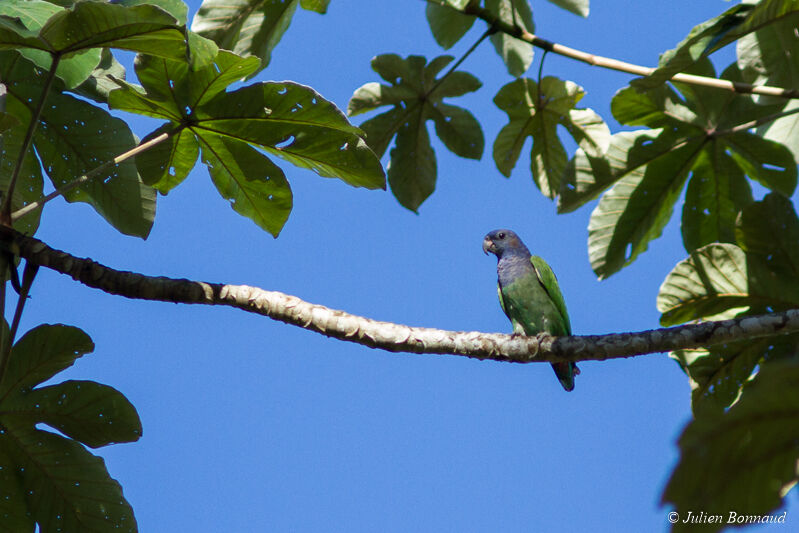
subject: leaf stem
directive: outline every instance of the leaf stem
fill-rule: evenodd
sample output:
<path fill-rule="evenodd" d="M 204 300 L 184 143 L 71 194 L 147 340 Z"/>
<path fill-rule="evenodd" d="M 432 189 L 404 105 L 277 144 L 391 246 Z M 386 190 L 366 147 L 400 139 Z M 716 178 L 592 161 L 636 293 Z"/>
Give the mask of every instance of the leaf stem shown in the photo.
<path fill-rule="evenodd" d="M 439 78 L 436 82 L 425 94 L 425 98 L 432 94 L 443 82 L 450 75 L 466 60 L 486 38 L 496 32 L 495 28 L 490 28 L 484 32 L 476 41 L 450 68 L 444 75 Z"/>
<path fill-rule="evenodd" d="M 152 147 L 164 141 L 182 129 L 185 126 L 181 126 L 169 132 L 165 132 L 134 148 L 97 167 L 85 174 L 72 181 L 67 183 L 58 189 L 35 201 L 21 208 L 10 215 L 11 221 L 16 221 L 21 217 L 35 210 L 43 207 L 46 203 L 59 196 L 65 194 L 71 190 L 89 181 L 93 178 L 102 174 L 105 170 L 147 150 Z"/>
<path fill-rule="evenodd" d="M 783 111 L 755 119 L 746 123 L 740 124 L 727 130 L 720 131 L 716 132 L 718 136 L 732 134 L 742 131 L 745 131 L 771 122 L 780 118 L 794 114 L 799 113 L 799 107 L 787 111 Z"/>
<path fill-rule="evenodd" d="M 12 221 L 11 212 L 12 199 L 17 180 L 21 171 L 24 161 L 26 155 L 31 146 L 34 133 L 40 119 L 42 111 L 55 78 L 55 74 L 61 58 L 60 54 L 54 54 L 42 94 L 32 116 L 22 143 L 16 164 L 13 170 L 6 195 L 0 208 L 0 223 L 10 225 Z"/>

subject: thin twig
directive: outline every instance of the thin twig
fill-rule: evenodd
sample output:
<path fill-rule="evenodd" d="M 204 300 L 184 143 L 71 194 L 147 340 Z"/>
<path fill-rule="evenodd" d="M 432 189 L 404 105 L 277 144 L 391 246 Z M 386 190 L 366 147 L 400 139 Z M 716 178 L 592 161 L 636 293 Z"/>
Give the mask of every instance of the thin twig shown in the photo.
<path fill-rule="evenodd" d="M 66 184 L 38 200 L 31 203 L 19 209 L 11 214 L 11 220 L 16 221 L 21 217 L 35 210 L 43 207 L 46 203 L 59 196 L 65 194 L 69 191 L 87 182 L 93 178 L 103 174 L 105 170 L 143 152 L 152 147 L 162 142 L 179 131 L 179 128 L 169 132 L 165 132 L 101 165 L 95 168 L 86 174 Z"/>
<path fill-rule="evenodd" d="M 462 14 L 474 16 L 486 22 L 489 26 L 518 39 L 525 41 L 536 47 L 591 65 L 644 77 L 651 75 L 656 69 L 626 62 L 585 52 L 546 40 L 528 32 L 520 27 L 503 21 L 489 10 L 479 6 L 479 2 L 469 2 L 461 11 L 443 0 L 425 0 L 426 2 L 446 7 Z M 671 77 L 671 81 L 726 90 L 739 93 L 767 95 L 791 99 L 799 98 L 799 89 L 790 89 L 761 85 L 760 86 L 683 73 L 678 73 Z"/>
<path fill-rule="evenodd" d="M 15 167 L 13 168 L 8 188 L 5 192 L 6 195 L 0 208 L 0 223 L 10 225 L 12 220 L 11 211 L 12 200 L 15 187 L 26 155 L 31 146 L 35 130 L 38 124 L 51 87 L 54 80 L 57 68 L 61 57 L 59 54 L 54 54 L 48 74 L 42 93 L 41 97 L 33 113 L 23 140 Z"/>

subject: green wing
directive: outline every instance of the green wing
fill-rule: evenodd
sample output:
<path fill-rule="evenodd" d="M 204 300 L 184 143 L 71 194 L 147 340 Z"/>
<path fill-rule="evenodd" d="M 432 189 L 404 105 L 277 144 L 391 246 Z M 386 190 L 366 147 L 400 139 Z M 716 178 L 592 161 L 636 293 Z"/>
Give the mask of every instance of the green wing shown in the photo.
<path fill-rule="evenodd" d="M 571 327 L 566 305 L 558 284 L 556 276 L 545 260 L 538 256 L 531 256 L 531 261 L 536 271 L 540 283 L 551 299 L 563 319 L 568 335 L 571 335 Z"/>

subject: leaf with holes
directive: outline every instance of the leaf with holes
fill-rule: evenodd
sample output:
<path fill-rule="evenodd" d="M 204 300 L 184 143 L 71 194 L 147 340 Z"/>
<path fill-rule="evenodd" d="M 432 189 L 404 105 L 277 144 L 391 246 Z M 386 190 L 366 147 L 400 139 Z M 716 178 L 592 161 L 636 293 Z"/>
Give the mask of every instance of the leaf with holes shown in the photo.
<path fill-rule="evenodd" d="M 404 59 L 395 54 L 376 56 L 372 61 L 372 67 L 389 85 L 372 82 L 364 85 L 355 91 L 348 105 L 348 112 L 351 116 L 377 109 L 384 106 L 392 106 L 389 110 L 371 118 L 362 124 L 367 144 L 378 156 L 382 156 L 396 135 L 396 146 L 391 152 L 388 174 L 392 192 L 403 206 L 415 212 L 434 190 L 437 178 L 435 154 L 430 144 L 426 123 L 429 119 L 434 122 L 437 134 L 447 148 L 456 154 L 467 158 L 480 159 L 484 148 L 484 137 L 479 123 L 468 110 L 442 102 L 444 98 L 460 96 L 477 90 L 482 83 L 467 72 L 453 71 L 442 77 L 436 77 L 452 60 L 452 56 L 439 56 L 428 63 L 423 56 L 410 56 Z"/>
<path fill-rule="evenodd" d="M 494 98 L 495 105 L 508 114 L 509 121 L 499 133 L 494 143 L 493 155 L 496 166 L 504 176 L 510 176 L 527 138 L 532 137 L 531 166 L 533 179 L 545 197 L 554 198 L 558 193 L 567 164 L 568 156 L 558 136 L 557 126 L 564 126 L 585 151 L 599 158 L 609 146 L 610 134 L 608 126 L 591 109 L 575 109 L 576 104 L 584 96 L 584 91 L 577 84 L 552 77 L 544 77 L 540 86 L 534 81 L 527 78 L 521 78 L 503 86 Z"/>
<path fill-rule="evenodd" d="M 164 133 L 171 133 L 168 138 L 136 156 L 136 165 L 144 183 L 154 188 L 164 195 L 184 181 L 196 163 L 199 153 L 199 144 L 194 134 L 189 129 L 184 129 L 174 132 L 172 124 L 168 124 L 156 130 L 143 139 L 142 144 Z"/>
<path fill-rule="evenodd" d="M 83 446 L 100 447 L 116 442 L 135 442 L 141 435 L 141 424 L 135 409 L 122 394 L 110 387 L 89 381 L 70 381 L 42 387 L 36 387 L 72 364 L 76 359 L 93 350 L 91 339 L 78 328 L 60 325 L 41 325 L 25 334 L 12 348 L 5 376 L 0 387 L 0 471 L 5 493 L 13 496 L 2 503 L 4 513 L 0 513 L 0 528 L 7 531 L 12 524 L 21 524 L 28 529 L 31 523 L 20 518 L 26 516 L 44 531 L 117 531 L 121 528 L 136 531 L 135 519 L 118 483 L 109 476 L 102 459 L 89 453 Z M 47 424 L 67 437 L 37 428 L 37 424 Z"/>
<path fill-rule="evenodd" d="M 510 36 L 503 32 L 495 32 L 490 38 L 497 52 L 504 62 L 509 73 L 515 77 L 521 76 L 529 69 L 533 59 L 533 48 L 530 43 Z M 535 31 L 532 13 L 528 0 L 486 0 L 485 7 L 502 21 L 533 35 Z"/>
<path fill-rule="evenodd" d="M 750 133 L 748 126 L 751 120 L 772 109 L 754 104 L 750 96 L 723 93 L 707 88 L 674 83 L 681 95 L 667 85 L 643 92 L 628 88 L 617 93 L 612 102 L 613 115 L 624 124 L 650 126 L 653 130 L 615 135 L 605 160 L 578 153 L 567 174 L 562 211 L 573 208 L 596 196 L 603 187 L 614 185 L 604 196 L 593 213 L 589 228 L 589 253 L 594 271 L 601 277 L 607 277 L 633 261 L 662 230 L 668 220 L 685 183 L 690 182 L 683 210 L 683 241 L 688 252 L 712 242 L 733 242 L 735 216 L 739 210 L 752 201 L 749 185 L 744 175 L 774 190 L 790 195 L 796 187 L 797 170 L 788 148 Z M 714 76 L 712 67 L 706 60 L 696 64 L 695 74 Z M 740 75 L 734 64 L 722 75 L 725 80 L 740 81 Z"/>
<path fill-rule="evenodd" d="M 202 148 L 202 158 L 217 189 L 224 198 L 230 201 L 232 208 L 241 215 L 245 216 L 276 237 L 286 222 L 292 207 L 292 193 L 284 174 L 272 161 L 247 144 L 221 136 L 204 134 L 199 137 Z"/>
<path fill-rule="evenodd" d="M 765 364 L 753 382 L 744 387 L 739 401 L 725 412 L 699 417 L 688 424 L 679 439 L 680 459 L 668 482 L 662 497 L 662 503 L 672 503 L 681 516 L 687 516 L 687 512 L 699 509 L 711 516 L 719 514 L 727 518 L 733 511 L 740 516 L 754 515 L 761 516 L 779 507 L 783 502 L 783 496 L 797 480 L 796 464 L 799 459 L 799 448 L 795 445 L 799 437 L 799 396 L 795 393 L 799 385 L 799 365 L 792 361 Z M 677 522 L 671 531 L 696 531 L 696 524 Z M 717 531 L 724 527 L 724 523 L 704 524 L 703 531 Z"/>

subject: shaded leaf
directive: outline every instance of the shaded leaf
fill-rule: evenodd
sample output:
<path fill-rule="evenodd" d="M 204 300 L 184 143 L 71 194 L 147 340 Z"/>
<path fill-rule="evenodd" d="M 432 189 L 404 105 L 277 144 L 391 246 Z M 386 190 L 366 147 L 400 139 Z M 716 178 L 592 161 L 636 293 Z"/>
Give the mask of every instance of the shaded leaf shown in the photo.
<path fill-rule="evenodd" d="M 46 172 L 57 189 L 136 146 L 136 140 L 125 122 L 110 115 L 106 111 L 65 94 L 53 93 L 48 97 L 48 103 L 42 113 L 42 121 L 35 135 L 36 149 Z M 99 176 L 63 195 L 68 202 L 80 201 L 88 203 L 120 232 L 144 238 L 149 234 L 155 215 L 155 191 L 141 183 L 133 161 L 126 161 L 114 167 L 104 176 Z"/>
<path fill-rule="evenodd" d="M 403 125 L 397 134 L 395 146 L 391 152 L 391 159 L 387 169 L 388 181 L 393 193 L 401 205 L 415 212 L 424 201 L 435 189 L 437 173 L 437 166 L 434 153 L 430 144 L 429 136 L 424 122 L 420 116 L 417 120 Z"/>
<path fill-rule="evenodd" d="M 684 430 L 679 440 L 680 460 L 665 489 L 662 502 L 674 504 L 680 516 L 687 516 L 687 511 L 700 509 L 709 515 L 721 515 L 728 520 L 731 511 L 741 515 L 763 515 L 781 506 L 783 493 L 797 480 L 799 425 L 799 365 L 793 362 L 766 364 L 752 383 L 744 387 L 741 399 L 726 412 L 712 416 L 703 416 L 692 421 Z M 699 524 L 676 522 L 671 531 L 720 530 L 726 523 Z"/>
<path fill-rule="evenodd" d="M 164 195 L 183 181 L 194 166 L 199 155 L 199 144 L 191 130 L 183 129 L 174 134 L 170 123 L 156 130 L 143 139 L 143 143 L 166 132 L 172 133 L 168 139 L 159 143 L 136 156 L 136 165 L 144 183 L 154 188 Z"/>
<path fill-rule="evenodd" d="M 735 242 L 735 222 L 740 210 L 753 201 L 751 189 L 741 170 L 717 144 L 713 150 L 702 151 L 693 164 L 692 175 L 687 188 L 682 217 L 682 232 L 685 249 L 690 251 L 714 242 Z"/>
<path fill-rule="evenodd" d="M 266 68 L 271 59 L 271 54 L 288 27 L 300 0 L 205 0 L 192 20 L 192 29 L 200 35 L 214 41 L 219 47 L 243 56 L 250 54 L 255 56 L 261 60 L 260 69 Z M 322 1 L 305 0 L 305 9 L 322 9 Z"/>
<path fill-rule="evenodd" d="M 265 156 L 246 144 L 226 137 L 211 135 L 201 135 L 202 158 L 217 189 L 224 199 L 229 200 L 233 209 L 277 237 L 288 217 L 292 207 L 292 193 L 282 171 Z"/>
<path fill-rule="evenodd" d="M 738 244 L 747 254 L 759 256 L 767 266 L 770 271 L 785 279 L 799 279 L 799 221 L 791 201 L 780 194 L 769 193 L 763 200 L 750 205 L 739 214 L 736 230 Z"/>
<path fill-rule="evenodd" d="M 503 86 L 494 98 L 495 104 L 509 115 L 509 123 L 502 128 L 494 143 L 493 154 L 496 166 L 504 176 L 509 176 L 517 161 L 527 137 L 532 137 L 531 168 L 534 181 L 545 196 L 553 199 L 558 193 L 568 160 L 566 152 L 558 136 L 557 126 L 562 125 L 570 132 L 578 143 L 593 155 L 600 156 L 607 147 L 610 139 L 609 129 L 593 111 L 573 109 L 585 93 L 577 84 L 552 77 L 545 77 L 540 86 L 534 81 L 527 78 L 521 78 Z"/>
<path fill-rule="evenodd" d="M 457 12 L 467 3 L 463 1 L 451 2 L 447 2 L 453 7 L 448 7 L 433 3 L 426 4 L 426 17 L 431 31 L 437 43 L 444 49 L 449 49 L 461 39 L 468 31 L 476 20 L 474 16 L 467 15 Z"/>
<path fill-rule="evenodd" d="M 93 100 L 99 103 L 107 103 L 109 92 L 119 87 L 116 80 L 125 80 L 125 69 L 115 58 L 109 49 L 105 48 L 101 50 L 101 57 L 100 62 L 90 74 L 88 78 L 78 86 L 72 89 L 71 92 Z"/>
<path fill-rule="evenodd" d="M 490 38 L 497 52 L 505 64 L 510 75 L 517 77 L 523 75 L 531 65 L 533 57 L 533 48 L 531 44 L 501 32 L 496 32 Z M 531 34 L 535 34 L 535 27 L 533 22 L 532 11 L 527 0 L 486 0 L 485 7 L 497 16 L 502 21 L 518 27 Z"/>
<path fill-rule="evenodd" d="M 132 509 L 123 496 L 121 486 L 109 476 L 103 459 L 93 455 L 77 442 L 45 431 L 36 430 L 31 424 L 3 419 L 0 423 L 0 450 L 11 459 L 16 477 L 23 488 L 28 509 L 42 531 L 94 531 L 98 532 L 125 531 L 135 532 L 137 528 Z"/>
<path fill-rule="evenodd" d="M 30 330 L 14 344 L 3 381 L 0 385 L 0 403 L 4 402 L 11 396 L 26 392 L 73 364 L 75 360 L 85 354 L 93 351 L 94 345 L 88 335 L 76 327 L 61 325 L 48 325 L 44 324 Z"/>
<path fill-rule="evenodd" d="M 482 130 L 479 123 L 471 113 L 460 107 L 440 103 L 430 109 L 430 115 L 434 122 L 437 135 L 451 152 L 462 157 L 474 159 L 481 159 L 484 147 L 484 140 Z"/>
<path fill-rule="evenodd" d="M 14 396 L 3 401 L 3 421 L 15 420 L 21 423 L 44 423 L 54 428 L 63 434 L 88 446 L 95 448 L 121 442 L 132 442 L 138 440 L 142 433 L 141 423 L 134 407 L 120 392 L 108 386 L 91 381 L 69 380 L 58 384 L 34 389 Z"/>
<path fill-rule="evenodd" d="M 670 357 L 676 360 L 689 377 L 691 388 L 691 404 L 694 416 L 699 417 L 708 414 L 720 414 L 738 399 L 741 389 L 753 376 L 758 366 L 767 360 L 771 361 L 792 356 L 797 353 L 799 338 L 795 335 L 751 339 L 703 348 L 680 350 L 670 353 Z"/>
<path fill-rule="evenodd" d="M 0 530 L 18 533 L 34 533 L 36 524 L 27 507 L 24 490 L 16 473 L 17 467 L 14 461 L 4 453 L 2 446 L 0 446 L 0 485 L 3 491 L 3 496 L 0 500 Z"/>
<path fill-rule="evenodd" d="M 368 83 L 356 90 L 348 105 L 349 114 L 354 115 L 389 105 L 391 109 L 366 121 L 362 125 L 369 146 L 379 157 L 386 152 L 392 139 L 397 135 L 396 148 L 390 152 L 389 183 L 395 196 L 402 205 L 416 212 L 419 206 L 435 189 L 437 168 L 426 125 L 426 120 L 433 120 L 439 137 L 448 149 L 463 157 L 478 159 L 483 155 L 484 139 L 479 122 L 466 110 L 443 102 L 443 97 L 458 96 L 478 89 L 482 83 L 470 74 L 456 71 L 449 72 L 442 77 L 436 77 L 452 60 L 452 56 L 439 56 L 428 63 L 423 56 L 410 56 L 404 59 L 395 54 L 384 54 L 372 59 L 372 68 L 391 85 Z M 394 158 L 411 157 L 409 161 L 399 161 Z"/>

